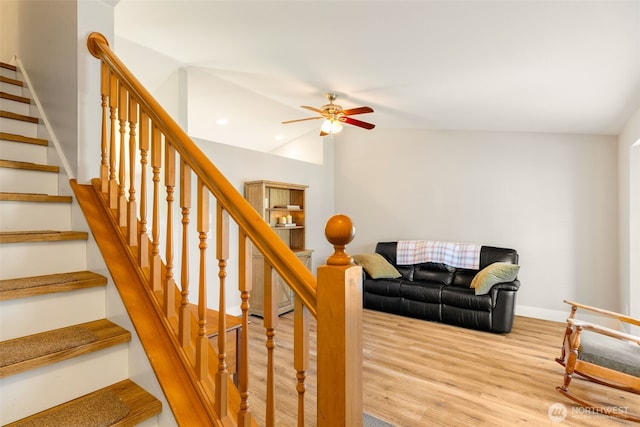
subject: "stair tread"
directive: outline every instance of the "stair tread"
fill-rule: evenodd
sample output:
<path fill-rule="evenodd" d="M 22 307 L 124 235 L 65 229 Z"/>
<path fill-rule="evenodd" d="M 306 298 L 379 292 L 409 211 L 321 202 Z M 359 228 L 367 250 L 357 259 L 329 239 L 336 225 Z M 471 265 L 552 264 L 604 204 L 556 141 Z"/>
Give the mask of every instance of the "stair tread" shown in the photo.
<path fill-rule="evenodd" d="M 2 98 L 10 100 L 27 104 L 28 104 L 32 103 L 30 99 L 26 97 L 15 95 L 4 92 L 0 92 L 0 98 Z"/>
<path fill-rule="evenodd" d="M 28 231 L 8 231 L 0 232 L 0 243 L 36 242 L 53 241 L 80 240 L 88 240 L 88 233 L 79 231 L 67 231 L 45 230 L 30 230 Z"/>
<path fill-rule="evenodd" d="M 0 160 L 0 167 L 16 169 L 32 170 L 36 171 L 53 172 L 59 172 L 60 168 L 57 166 L 48 165 L 35 163 L 19 161 L 7 160 Z"/>
<path fill-rule="evenodd" d="M 7 425 L 6 427 L 19 427 L 27 425 L 85 425 L 87 414 L 91 414 L 91 425 L 132 426 L 161 412 L 161 402 L 133 381 L 127 379 L 104 388 L 15 422 Z"/>
<path fill-rule="evenodd" d="M 33 202 L 67 203 L 71 203 L 73 199 L 69 196 L 52 195 L 37 193 L 22 193 L 0 192 L 0 201 L 10 201 Z"/>
<path fill-rule="evenodd" d="M 59 273 L 39 276 L 35 276 L 0 280 L 0 301 L 32 296 L 68 291 L 72 290 L 106 285 L 107 281 L 106 277 L 96 273 L 88 271 L 76 271 L 78 272 Z"/>
<path fill-rule="evenodd" d="M 31 116 L 24 115 L 7 111 L 3 110 L 0 110 L 0 117 L 23 121 L 33 123 L 39 123 L 39 118 Z"/>
<path fill-rule="evenodd" d="M 18 86 L 24 86 L 24 84 L 22 81 L 10 78 L 4 76 L 0 76 L 0 82 L 11 84 Z"/>
<path fill-rule="evenodd" d="M 8 69 L 13 71 L 17 71 L 17 67 L 14 65 L 10 64 L 0 61 L 0 68 L 3 68 Z"/>
<path fill-rule="evenodd" d="M 3 132 L 0 132 L 0 140 L 5 140 L 9 141 L 27 143 L 46 146 L 48 145 L 48 140 L 40 138 L 27 137 L 22 135 Z"/>
<path fill-rule="evenodd" d="M 111 346 L 130 341 L 131 335 L 129 331 L 105 319 L 98 320 L 70 326 L 23 337 L 13 339 L 0 342 L 0 369 L 0 378 L 2 378 L 22 372 L 65 360 L 84 354 L 100 350 Z"/>

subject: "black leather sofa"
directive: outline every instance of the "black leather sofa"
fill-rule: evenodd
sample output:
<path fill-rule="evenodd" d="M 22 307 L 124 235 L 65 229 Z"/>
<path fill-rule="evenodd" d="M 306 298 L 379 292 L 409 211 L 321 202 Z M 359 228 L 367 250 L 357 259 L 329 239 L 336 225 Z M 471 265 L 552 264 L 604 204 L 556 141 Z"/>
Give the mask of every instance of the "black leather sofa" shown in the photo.
<path fill-rule="evenodd" d="M 495 262 L 518 264 L 518 252 L 512 249 L 482 246 L 480 250 L 479 270 L 455 268 L 444 264 L 428 263 L 409 265 L 396 265 L 397 242 L 379 242 L 376 247 L 376 253 L 380 254 L 396 268 L 402 277 L 393 279 L 387 278 L 372 279 L 365 271 L 363 283 L 363 302 L 365 308 L 416 318 L 441 322 L 464 327 L 496 333 L 509 333 L 512 328 L 515 311 L 516 296 L 520 283 L 517 278 L 511 282 L 494 284 L 488 293 L 483 295 L 476 295 L 474 289 L 470 287 L 471 281 L 479 271 Z"/>

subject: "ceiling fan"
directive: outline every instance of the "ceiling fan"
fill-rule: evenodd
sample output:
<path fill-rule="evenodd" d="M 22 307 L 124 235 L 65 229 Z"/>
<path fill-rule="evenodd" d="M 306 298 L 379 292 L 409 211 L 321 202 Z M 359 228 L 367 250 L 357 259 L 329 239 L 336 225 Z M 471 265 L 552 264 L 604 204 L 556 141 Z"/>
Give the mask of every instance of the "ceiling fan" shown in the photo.
<path fill-rule="evenodd" d="M 324 119 L 321 129 L 320 136 L 324 136 L 342 131 L 342 123 L 344 123 L 360 127 L 368 130 L 373 129 L 376 125 L 355 119 L 349 116 L 360 114 L 371 113 L 375 110 L 366 106 L 348 109 L 344 109 L 339 105 L 333 103 L 338 96 L 334 93 L 327 93 L 326 96 L 330 103 L 318 108 L 307 106 L 301 106 L 301 107 L 320 114 L 319 116 L 307 118 L 285 121 L 281 123 L 285 124 L 310 120 Z"/>

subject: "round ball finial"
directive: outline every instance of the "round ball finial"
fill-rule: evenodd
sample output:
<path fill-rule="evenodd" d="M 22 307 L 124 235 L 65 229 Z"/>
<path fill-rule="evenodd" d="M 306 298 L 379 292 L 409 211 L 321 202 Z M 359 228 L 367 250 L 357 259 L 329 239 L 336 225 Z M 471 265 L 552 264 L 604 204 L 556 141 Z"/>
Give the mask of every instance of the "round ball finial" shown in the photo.
<path fill-rule="evenodd" d="M 353 263 L 352 259 L 344 250 L 345 246 L 351 242 L 355 236 L 355 228 L 351 220 L 348 216 L 342 214 L 338 214 L 331 217 L 327 222 L 325 228 L 325 235 L 327 239 L 334 247 L 334 254 L 327 259 L 327 264 L 332 265 L 348 265 Z"/>

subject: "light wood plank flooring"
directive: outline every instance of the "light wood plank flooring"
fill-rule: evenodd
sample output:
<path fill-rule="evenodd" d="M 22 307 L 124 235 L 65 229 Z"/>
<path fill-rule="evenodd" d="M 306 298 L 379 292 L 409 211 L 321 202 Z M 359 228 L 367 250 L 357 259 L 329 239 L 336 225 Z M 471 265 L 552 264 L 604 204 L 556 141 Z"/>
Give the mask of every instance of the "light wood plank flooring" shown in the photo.
<path fill-rule="evenodd" d="M 571 409 L 575 406 L 554 389 L 562 383 L 562 367 L 553 360 L 559 355 L 564 328 L 562 323 L 520 317 L 516 318 L 512 333 L 505 335 L 497 335 L 372 311 L 365 309 L 363 324 L 363 394 L 364 410 L 399 427 L 434 426 L 511 426 L 521 424 L 536 426 L 622 426 L 635 424 Z M 296 410 L 295 373 L 292 366 L 292 313 L 280 317 L 276 336 L 277 406 L 277 426 L 294 426 Z M 260 424 L 264 425 L 264 401 L 266 354 L 264 330 L 261 318 L 253 317 L 249 328 L 251 363 L 251 409 Z M 571 387 L 573 391 L 616 407 L 629 407 L 630 411 L 640 411 L 640 396 L 619 392 L 574 378 Z M 315 367 L 315 325 L 312 324 L 311 365 L 308 371 L 305 416 L 307 426 L 315 426 L 315 398 L 316 390 Z M 551 422 L 547 411 L 555 403 L 563 403 L 567 409 L 567 417 L 560 423 Z"/>

